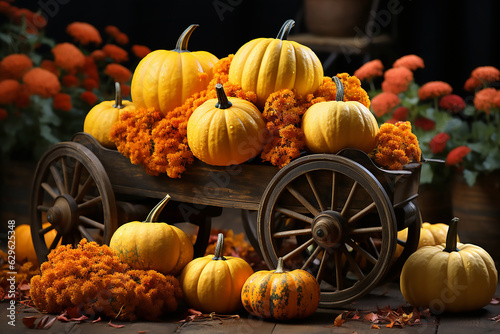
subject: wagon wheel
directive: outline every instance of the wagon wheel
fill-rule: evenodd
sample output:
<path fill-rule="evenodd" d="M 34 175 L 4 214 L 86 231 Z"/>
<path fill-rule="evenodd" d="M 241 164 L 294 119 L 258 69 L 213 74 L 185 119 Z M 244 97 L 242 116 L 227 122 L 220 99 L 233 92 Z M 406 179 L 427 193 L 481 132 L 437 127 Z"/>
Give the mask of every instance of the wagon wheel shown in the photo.
<path fill-rule="evenodd" d="M 92 241 L 109 244 L 111 236 L 117 227 L 117 214 L 115 198 L 109 179 L 103 166 L 94 153 L 81 144 L 73 142 L 62 142 L 55 145 L 45 153 L 40 160 L 36 169 L 31 191 L 31 231 L 34 246 L 39 262 L 46 261 L 48 253 L 56 247 L 58 243 L 75 245 L 83 238 Z M 44 235 L 53 229 L 57 230 L 57 236 L 48 248 L 44 241 Z M 51 225 L 43 229 L 42 224 L 48 221 Z"/>
<path fill-rule="evenodd" d="M 339 155 L 316 154 L 299 158 L 278 172 L 265 190 L 258 213 L 259 242 L 264 259 L 270 268 L 275 268 L 279 257 L 283 257 L 286 266 L 289 270 L 300 268 L 311 272 L 321 284 L 322 291 L 320 306 L 325 307 L 332 307 L 352 301 L 373 289 L 382 279 L 390 266 L 396 245 L 397 227 L 394 210 L 387 194 L 377 179 L 363 165 Z"/>

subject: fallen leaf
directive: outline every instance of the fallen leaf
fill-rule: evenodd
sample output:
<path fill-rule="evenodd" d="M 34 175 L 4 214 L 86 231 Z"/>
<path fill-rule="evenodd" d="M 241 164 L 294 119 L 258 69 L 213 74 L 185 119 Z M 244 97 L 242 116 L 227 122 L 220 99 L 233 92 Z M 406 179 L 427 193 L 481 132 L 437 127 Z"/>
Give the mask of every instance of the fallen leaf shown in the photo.
<path fill-rule="evenodd" d="M 376 324 L 372 324 L 371 329 L 379 329 L 381 328 L 377 325 Z"/>
<path fill-rule="evenodd" d="M 339 314 L 335 319 L 334 322 L 334 326 L 340 327 L 345 321 L 343 318 L 343 313 Z"/>
<path fill-rule="evenodd" d="M 49 316 L 45 315 L 46 316 L 42 316 L 38 322 L 36 326 L 36 329 L 40 329 L 44 327 L 46 323 L 49 318 Z"/>
<path fill-rule="evenodd" d="M 124 325 L 119 325 L 111 323 L 111 319 L 108 323 L 108 325 L 114 328 L 122 328 L 126 326 Z"/>
<path fill-rule="evenodd" d="M 23 317 L 22 321 L 23 323 L 26 327 L 31 329 L 34 328 L 35 320 L 36 322 L 37 318 L 36 316 L 25 316 L 27 317 Z"/>
<path fill-rule="evenodd" d="M 500 315 L 497 315 L 497 316 L 490 318 L 487 319 L 494 321 L 499 322 L 500 322 Z"/>
<path fill-rule="evenodd" d="M 98 317 L 98 318 L 90 322 L 92 323 L 96 323 L 101 321 L 101 317 Z"/>
<path fill-rule="evenodd" d="M 50 317 L 52 318 L 48 321 L 47 322 L 43 327 L 43 329 L 48 329 L 54 324 L 57 319 L 57 317 Z"/>
<path fill-rule="evenodd" d="M 500 297 L 495 297 L 491 299 L 490 304 L 495 305 L 500 304 Z"/>

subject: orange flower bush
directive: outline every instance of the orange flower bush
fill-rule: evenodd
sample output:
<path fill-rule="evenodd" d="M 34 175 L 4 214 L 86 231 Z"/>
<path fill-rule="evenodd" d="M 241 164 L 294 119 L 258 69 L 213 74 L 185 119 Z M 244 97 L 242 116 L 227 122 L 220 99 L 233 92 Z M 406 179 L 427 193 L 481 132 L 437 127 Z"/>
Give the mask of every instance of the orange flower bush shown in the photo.
<path fill-rule="evenodd" d="M 60 91 L 61 87 L 59 80 L 53 73 L 41 68 L 33 68 L 24 75 L 22 79 L 30 94 L 34 95 L 38 95 L 45 98 L 52 97 Z"/>
<path fill-rule="evenodd" d="M 100 34 L 98 30 L 92 25 L 84 22 L 73 22 L 67 26 L 66 30 L 68 34 L 74 38 L 74 40 L 83 45 L 87 45 L 91 43 L 98 45 L 102 43 L 102 39 Z"/>
<path fill-rule="evenodd" d="M 384 80 L 382 83 L 382 90 L 385 92 L 391 92 L 395 94 L 398 94 L 407 90 L 410 84 L 413 80 L 413 72 L 405 67 L 396 67 L 387 70 L 384 74 Z"/>
<path fill-rule="evenodd" d="M 115 81 L 120 83 L 124 83 L 129 82 L 132 77 L 132 73 L 130 70 L 123 66 L 119 64 L 112 63 L 107 65 L 104 71 L 105 74 L 111 77 Z"/>
<path fill-rule="evenodd" d="M 371 102 L 373 112 L 378 118 L 386 114 L 390 113 L 399 105 L 401 101 L 399 97 L 395 93 L 391 92 L 384 91 L 373 98 Z"/>
<path fill-rule="evenodd" d="M 394 68 L 400 67 L 404 67 L 412 71 L 414 71 L 420 68 L 424 68 L 425 67 L 424 62 L 422 58 L 416 55 L 412 54 L 408 55 L 406 55 L 401 57 L 394 62 L 393 65 Z"/>
<path fill-rule="evenodd" d="M 27 71 L 33 67 L 33 61 L 27 56 L 23 54 L 12 54 L 7 56 L 0 61 L 0 80 L 5 79 L 11 79 L 20 80 Z"/>
<path fill-rule="evenodd" d="M 434 81 L 423 84 L 418 91 L 418 96 L 420 100 L 436 99 L 450 94 L 452 93 L 452 87 L 448 83 L 441 81 Z"/>
<path fill-rule="evenodd" d="M 62 43 L 57 45 L 51 50 L 54 55 L 54 61 L 57 66 L 66 71 L 72 73 L 84 66 L 85 61 L 85 57 L 81 50 L 77 48 L 74 44 L 68 43 Z"/>

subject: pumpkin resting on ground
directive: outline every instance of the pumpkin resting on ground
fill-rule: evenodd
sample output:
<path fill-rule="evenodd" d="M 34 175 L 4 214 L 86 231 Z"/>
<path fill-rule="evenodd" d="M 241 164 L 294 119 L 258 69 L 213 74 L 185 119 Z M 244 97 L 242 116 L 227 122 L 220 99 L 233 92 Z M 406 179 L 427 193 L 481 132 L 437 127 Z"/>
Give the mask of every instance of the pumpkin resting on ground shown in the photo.
<path fill-rule="evenodd" d="M 241 258 L 229 256 L 225 257 L 222 255 L 223 249 L 223 234 L 219 233 L 214 255 L 209 255 L 192 260 L 184 269 L 180 277 L 180 282 L 187 304 L 197 310 L 207 313 L 227 314 L 236 311 L 242 307 L 240 296 L 242 287 L 248 277 L 253 274 L 253 270 L 247 262 Z"/>
<path fill-rule="evenodd" d="M 425 307 L 436 313 L 449 312 L 461 312 L 477 310 L 489 304 L 496 291 L 497 283 L 497 272 L 493 259 L 484 249 L 475 245 L 457 243 L 457 228 L 458 218 L 454 218 L 450 224 L 445 244 L 440 245 L 423 247 L 412 254 L 404 264 L 400 278 L 400 284 L 401 292 L 406 301 L 415 307 Z"/>
<path fill-rule="evenodd" d="M 268 271 L 258 271 L 248 278 L 243 287 L 241 294 L 241 298 L 245 309 L 250 313 L 256 316 L 264 318 L 270 318 L 278 320 L 287 320 L 304 318 L 313 314 L 319 306 L 320 294 L 321 294 L 320 287 L 317 281 L 311 274 L 304 270 L 298 269 L 288 272 L 283 271 L 283 259 L 279 258 L 276 270 Z"/>
<path fill-rule="evenodd" d="M 163 222 L 155 222 L 159 214 L 170 198 L 169 194 L 154 207 L 144 222 L 135 221 L 121 225 L 113 234 L 110 241 L 110 247 L 122 261 L 126 263 L 135 269 L 150 270 L 155 270 L 163 274 L 175 276 L 179 274 L 187 263 L 193 259 L 194 249 L 189 237 L 181 229 Z"/>

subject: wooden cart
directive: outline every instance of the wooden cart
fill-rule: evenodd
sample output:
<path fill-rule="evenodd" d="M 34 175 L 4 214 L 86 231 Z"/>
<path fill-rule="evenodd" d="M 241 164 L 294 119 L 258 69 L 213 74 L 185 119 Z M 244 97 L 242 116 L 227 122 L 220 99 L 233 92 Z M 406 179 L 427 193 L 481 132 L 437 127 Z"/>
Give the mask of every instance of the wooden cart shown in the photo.
<path fill-rule="evenodd" d="M 171 223 L 190 222 L 198 227 L 195 245 L 195 256 L 202 256 L 207 246 L 211 228 L 211 218 L 220 215 L 224 207 L 242 209 L 242 220 L 248 240 L 258 249 L 269 268 L 275 268 L 279 257 L 283 257 L 287 269 L 303 268 L 316 276 L 322 287 L 321 307 L 334 307 L 354 300 L 370 291 L 381 282 L 396 276 L 405 260 L 417 247 L 420 230 L 419 211 L 416 204 L 421 164 L 412 164 L 399 171 L 387 171 L 376 167 L 366 154 L 357 150 L 347 149 L 337 154 L 310 154 L 296 159 L 282 169 L 267 165 L 250 163 L 225 167 L 210 166 L 196 160 L 178 179 L 170 179 L 166 175 L 154 176 L 147 175 L 142 166 L 133 165 L 116 150 L 106 149 L 87 133 L 77 133 L 72 141 L 57 143 L 40 159 L 33 180 L 31 200 L 31 228 L 35 249 L 40 260 L 44 261 L 59 241 L 76 244 L 83 238 L 108 244 L 113 233 L 119 225 L 132 220 L 142 220 L 150 208 L 168 193 L 172 199 L 163 212 L 164 221 Z M 44 235 L 51 229 L 57 229 L 57 237 L 49 247 L 45 246 Z M 397 240 L 397 232 L 408 227 L 408 241 Z M 399 257 L 395 256 L 397 244 L 404 250 Z M 52 222 L 49 228 L 41 227 L 44 221 Z"/>

